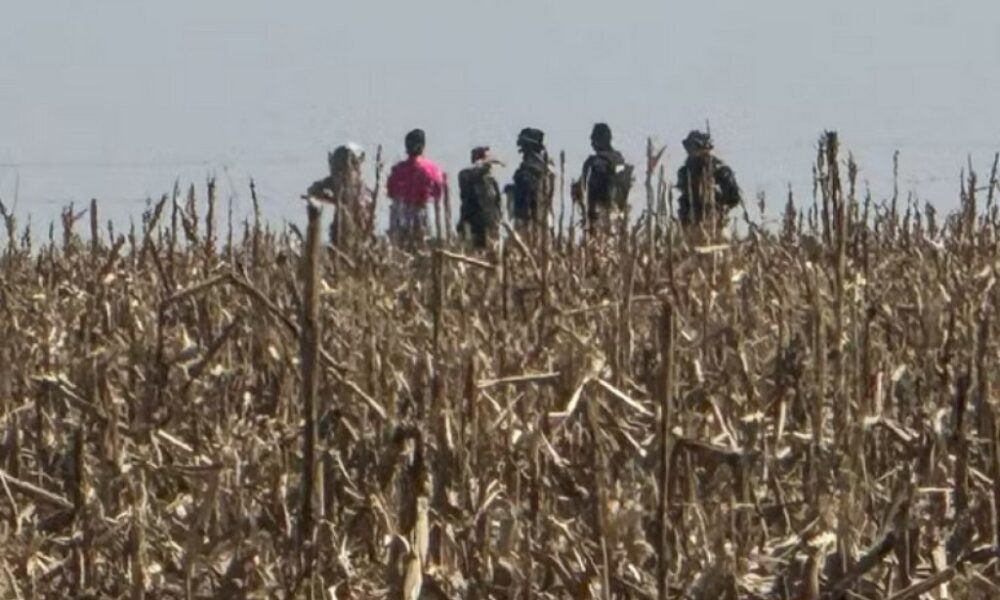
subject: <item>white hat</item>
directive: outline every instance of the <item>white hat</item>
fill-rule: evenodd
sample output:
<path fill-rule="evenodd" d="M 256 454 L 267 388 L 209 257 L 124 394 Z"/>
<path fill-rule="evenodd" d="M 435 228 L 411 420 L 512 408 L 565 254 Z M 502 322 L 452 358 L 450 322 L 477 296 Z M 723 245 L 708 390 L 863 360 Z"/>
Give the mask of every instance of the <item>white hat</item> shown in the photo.
<path fill-rule="evenodd" d="M 364 149 L 361 145 L 354 142 L 346 142 L 345 146 L 355 157 L 359 159 L 363 159 L 365 155 Z"/>

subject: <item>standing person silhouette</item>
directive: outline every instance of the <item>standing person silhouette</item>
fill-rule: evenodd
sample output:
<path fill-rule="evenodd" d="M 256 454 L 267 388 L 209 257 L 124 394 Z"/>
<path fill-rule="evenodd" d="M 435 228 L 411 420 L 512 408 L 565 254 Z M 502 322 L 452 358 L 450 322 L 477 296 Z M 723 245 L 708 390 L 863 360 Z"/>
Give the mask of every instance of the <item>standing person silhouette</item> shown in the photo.
<path fill-rule="evenodd" d="M 627 163 L 624 156 L 612 146 L 612 131 L 606 123 L 596 123 L 593 128 L 591 136 L 591 145 L 594 153 L 584 162 L 580 184 L 586 191 L 586 210 L 588 224 L 592 231 L 599 223 L 607 227 L 613 214 L 622 213 L 627 217 L 629 193 L 632 185 L 633 167 Z M 582 202 L 583 191 L 574 185 L 575 201 Z"/>
<path fill-rule="evenodd" d="M 741 192 L 733 172 L 723 161 L 712 154 L 713 145 L 710 135 L 694 129 L 682 142 L 688 156 L 685 163 L 679 170 L 677 176 L 677 187 L 681 193 L 678 199 L 678 218 L 683 225 L 697 225 L 703 222 L 712 210 L 718 218 L 724 217 L 727 212 L 742 202 Z M 707 205 L 710 192 L 713 201 L 711 208 Z"/>
<path fill-rule="evenodd" d="M 470 239 L 475 248 L 485 248 L 489 239 L 496 237 L 502 216 L 500 188 L 492 173 L 493 165 L 503 163 L 490 156 L 490 148 L 486 146 L 478 146 L 471 151 L 471 165 L 458 174 L 461 200 L 461 213 L 458 228 L 459 234 Z"/>
<path fill-rule="evenodd" d="M 423 156 L 427 139 L 423 130 L 416 129 L 409 132 L 405 138 L 406 159 L 393 166 L 387 182 L 387 192 L 391 201 L 389 234 L 391 239 L 398 243 L 420 243 L 426 239 L 428 228 L 427 205 L 431 202 L 438 202 L 442 197 L 444 185 L 443 171 L 433 162 Z"/>
<path fill-rule="evenodd" d="M 513 177 L 513 184 L 506 187 L 512 206 L 512 216 L 518 228 L 524 228 L 529 225 L 540 225 L 545 223 L 545 216 L 554 186 L 553 177 L 547 152 L 544 143 L 544 134 L 541 130 L 533 128 L 523 128 L 517 137 L 517 145 L 522 155 L 522 160 Z"/>

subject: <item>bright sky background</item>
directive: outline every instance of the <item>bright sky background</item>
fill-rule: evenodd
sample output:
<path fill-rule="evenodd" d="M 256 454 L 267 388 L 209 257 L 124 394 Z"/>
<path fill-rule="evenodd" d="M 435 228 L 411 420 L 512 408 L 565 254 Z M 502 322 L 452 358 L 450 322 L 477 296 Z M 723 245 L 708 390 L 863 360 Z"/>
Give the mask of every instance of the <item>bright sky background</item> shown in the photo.
<path fill-rule="evenodd" d="M 984 178 L 1000 143 L 1000 3 L 986 0 L 752 0 L 619 0 L 498 0 L 352 1 L 175 0 L 171 2 L 49 0 L 45 2 L 9 2 L 0 21 L 0 195 L 9 205 L 17 194 L 19 213 L 47 222 L 64 203 L 100 198 L 104 213 L 118 219 L 140 214 L 145 198 L 169 192 L 175 180 L 202 184 L 209 173 L 217 173 L 224 197 L 235 196 L 238 216 L 246 215 L 249 175 L 256 177 L 269 217 L 302 220 L 300 193 L 325 171 L 325 151 L 350 139 L 364 144 L 373 157 L 375 143 L 385 143 L 389 160 L 402 155 L 402 136 L 413 126 L 427 129 L 429 155 L 454 174 L 466 162 L 470 146 L 485 143 L 510 162 L 517 161 L 513 141 L 521 126 L 544 128 L 552 153 L 565 148 L 574 174 L 586 153 L 591 123 L 604 119 L 614 127 L 617 145 L 640 166 L 647 134 L 669 145 L 669 170 L 679 167 L 681 137 L 710 119 L 719 154 L 732 164 L 748 197 L 765 191 L 774 207 L 783 203 L 789 183 L 801 201 L 809 199 L 816 139 L 824 128 L 837 128 L 879 200 L 890 192 L 893 149 L 901 150 L 902 187 L 943 208 L 955 207 L 960 170 L 970 155 Z"/>

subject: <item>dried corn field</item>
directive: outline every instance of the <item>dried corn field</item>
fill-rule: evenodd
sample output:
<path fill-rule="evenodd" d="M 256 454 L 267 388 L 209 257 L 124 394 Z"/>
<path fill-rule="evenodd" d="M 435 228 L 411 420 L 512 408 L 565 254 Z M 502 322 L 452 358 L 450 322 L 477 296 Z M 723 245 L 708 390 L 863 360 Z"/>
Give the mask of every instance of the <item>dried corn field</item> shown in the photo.
<path fill-rule="evenodd" d="M 305 210 L 309 225 L 276 231 L 256 220 L 235 228 L 219 216 L 213 190 L 163 198 L 124 236 L 98 222 L 98 207 L 67 216 L 41 245 L 4 211 L 9 234 L 0 267 L 0 592 L 3 598 L 789 598 L 990 598 L 1000 593 L 1000 436 L 996 413 L 998 218 L 996 169 L 986 184 L 966 173 L 960 210 L 944 218 L 899 197 L 877 202 L 859 194 L 853 162 L 840 159 L 832 134 L 819 144 L 815 197 L 797 213 L 790 199 L 783 224 L 767 230 L 744 210 L 745 233 L 685 232 L 667 218 L 670 198 L 655 151 L 650 151 L 643 218 L 612 236 L 583 236 L 569 210 L 556 210 L 551 230 L 514 235 L 480 255 L 447 238 L 407 252 L 371 239 L 336 248 L 325 245 L 315 206 Z"/>

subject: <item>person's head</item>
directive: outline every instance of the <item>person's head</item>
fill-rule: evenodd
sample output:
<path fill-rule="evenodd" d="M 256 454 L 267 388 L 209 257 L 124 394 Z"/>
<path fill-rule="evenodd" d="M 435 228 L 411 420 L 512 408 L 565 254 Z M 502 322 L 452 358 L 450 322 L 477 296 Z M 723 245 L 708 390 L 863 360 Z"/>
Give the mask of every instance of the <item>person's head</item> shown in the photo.
<path fill-rule="evenodd" d="M 504 163 L 493 155 L 489 146 L 478 146 L 473 148 L 470 154 L 471 162 L 474 166 L 484 168 L 489 171 L 496 165 L 504 166 Z"/>
<path fill-rule="evenodd" d="M 330 172 L 329 178 L 321 181 L 319 191 L 329 194 L 328 199 L 335 201 L 349 201 L 354 197 L 362 180 L 361 167 L 365 157 L 364 150 L 356 144 L 350 143 L 338 147 L 333 151 L 328 153 L 328 164 Z"/>
<path fill-rule="evenodd" d="M 424 131 L 421 129 L 414 129 L 407 134 L 405 140 L 405 146 L 408 156 L 415 157 L 422 155 L 424 151 L 426 140 Z"/>
<path fill-rule="evenodd" d="M 477 146 L 471 150 L 470 157 L 472 163 L 485 162 L 489 157 L 489 153 L 490 149 L 489 146 Z"/>
<path fill-rule="evenodd" d="M 540 151 L 544 150 L 544 134 L 541 130 L 534 128 L 523 128 L 518 136 L 517 145 L 522 151 Z"/>
<path fill-rule="evenodd" d="M 591 135 L 591 142 L 592 148 L 596 151 L 606 150 L 611 148 L 612 138 L 612 133 L 610 127 L 605 123 L 598 123 L 594 125 Z"/>
<path fill-rule="evenodd" d="M 683 141 L 683 145 L 689 156 L 698 157 L 707 156 L 713 148 L 711 137 L 706 133 L 693 129 Z"/>
<path fill-rule="evenodd" d="M 365 159 L 365 153 L 362 147 L 352 142 L 346 144 L 338 147 L 332 152 L 328 154 L 328 161 L 331 175 L 352 171 L 358 171 Z"/>

